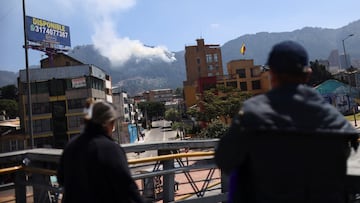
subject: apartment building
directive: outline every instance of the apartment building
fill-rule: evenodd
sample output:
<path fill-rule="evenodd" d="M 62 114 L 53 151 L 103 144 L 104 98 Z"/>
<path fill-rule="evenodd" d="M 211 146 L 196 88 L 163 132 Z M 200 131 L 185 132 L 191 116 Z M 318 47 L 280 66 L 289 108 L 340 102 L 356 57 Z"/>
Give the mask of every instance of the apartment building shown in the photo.
<path fill-rule="evenodd" d="M 80 133 L 83 127 L 84 106 L 87 98 L 101 99 L 112 102 L 111 83 L 111 78 L 101 69 L 93 65 L 83 64 L 75 59 L 63 54 L 55 55 L 54 61 L 46 62 L 50 59 L 41 60 L 42 68 L 29 69 L 29 76 L 31 91 L 31 108 L 32 112 L 31 116 L 33 133 L 34 147 L 40 147 L 63 148 L 64 146 L 71 137 Z M 27 84 L 27 75 L 26 70 L 20 70 L 18 79 L 19 95 L 20 127 L 24 130 L 27 140 L 27 146 L 31 144 L 30 136 L 31 134 L 29 126 L 29 112 Z M 58 56 L 62 60 L 57 60 Z"/>
<path fill-rule="evenodd" d="M 223 69 L 221 51 L 220 45 L 216 44 L 205 44 L 204 39 L 197 39 L 197 45 L 189 46 L 185 46 L 185 54 L 186 76 L 186 81 L 183 82 L 185 105 L 189 107 L 195 104 L 197 100 L 196 93 L 198 92 L 199 82 L 199 78 L 205 78 L 210 77 L 219 76 L 223 75 Z"/>
<path fill-rule="evenodd" d="M 221 52 L 220 45 L 214 44 L 205 45 L 204 39 L 197 39 L 197 45 L 193 46 L 185 46 L 185 53 L 186 75 L 186 84 L 192 84 L 200 78 L 203 77 L 207 77 L 223 75 L 223 69 Z"/>
<path fill-rule="evenodd" d="M 117 110 L 119 114 L 121 120 L 125 122 L 131 122 L 134 118 L 134 103 L 133 99 L 129 97 L 127 93 L 124 91 L 122 91 L 118 88 L 114 88 L 112 91 L 113 103 Z"/>
<path fill-rule="evenodd" d="M 253 59 L 241 59 L 237 60 L 233 60 L 227 63 L 227 67 L 228 75 L 221 77 L 217 77 L 217 84 L 226 86 L 230 86 L 250 93 L 254 95 L 264 93 L 270 90 L 271 86 L 270 81 L 269 72 L 265 70 L 262 66 L 258 65 L 254 65 Z"/>
<path fill-rule="evenodd" d="M 150 90 L 143 93 L 143 98 L 147 101 L 161 102 L 163 103 L 167 102 L 172 101 L 174 97 L 173 92 L 171 89 L 153 89 L 155 90 Z"/>
<path fill-rule="evenodd" d="M 223 71 L 222 62 L 221 50 L 219 45 L 205 45 L 203 39 L 197 39 L 197 46 L 187 46 L 185 49 L 185 59 L 187 80 L 183 82 L 185 104 L 187 108 L 189 108 L 194 105 L 200 100 L 201 100 L 203 91 L 214 88 L 218 85 L 231 86 L 255 95 L 263 93 L 271 89 L 269 73 L 262 68 L 262 66 L 254 65 L 254 61 L 251 59 L 244 59 L 234 60 L 227 63 L 227 67 L 228 75 L 224 75 Z"/>

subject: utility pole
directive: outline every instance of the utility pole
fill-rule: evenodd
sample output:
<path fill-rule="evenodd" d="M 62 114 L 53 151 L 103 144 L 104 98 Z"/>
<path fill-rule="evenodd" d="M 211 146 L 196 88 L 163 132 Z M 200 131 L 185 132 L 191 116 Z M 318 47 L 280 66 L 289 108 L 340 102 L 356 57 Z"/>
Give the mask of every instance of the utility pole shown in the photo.
<path fill-rule="evenodd" d="M 354 34 L 350 34 L 342 40 L 343 49 L 344 53 L 345 67 L 346 65 L 345 69 L 348 69 L 349 68 L 347 56 L 345 46 L 345 40 L 353 36 L 354 36 Z M 349 103 L 351 103 L 351 77 L 350 79 L 351 74 L 349 72 L 348 74 L 349 91 Z M 354 106 L 352 106 L 351 110 L 352 110 L 354 118 L 354 125 L 357 126 L 356 115 L 356 111 Z M 350 107 L 350 104 L 349 105 Z"/>
<path fill-rule="evenodd" d="M 34 148 L 33 128 L 32 117 L 32 110 L 31 91 L 31 85 L 28 60 L 28 43 L 26 29 L 26 19 L 25 4 L 25 0 L 22 0 L 23 8 L 23 23 L 24 35 L 24 39 L 25 59 L 26 74 L 27 84 L 27 108 L 25 108 L 28 113 L 28 132 L 30 140 L 30 147 L 33 148 Z"/>

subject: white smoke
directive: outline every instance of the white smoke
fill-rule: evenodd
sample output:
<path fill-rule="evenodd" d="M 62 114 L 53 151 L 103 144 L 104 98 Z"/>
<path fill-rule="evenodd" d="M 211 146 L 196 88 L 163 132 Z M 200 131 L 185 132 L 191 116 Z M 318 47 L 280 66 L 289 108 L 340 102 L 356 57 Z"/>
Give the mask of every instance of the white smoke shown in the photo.
<path fill-rule="evenodd" d="M 95 32 L 92 36 L 92 40 L 95 48 L 99 50 L 102 55 L 107 57 L 110 59 L 112 66 L 120 66 L 127 62 L 130 59 L 134 57 L 138 59 L 160 59 L 166 62 L 170 62 L 175 60 L 174 55 L 168 55 L 169 51 L 164 47 L 159 46 L 153 47 L 146 46 L 138 40 L 133 40 L 128 37 L 122 37 L 116 32 L 116 28 L 112 19 L 110 15 L 114 12 L 118 12 L 130 8 L 136 4 L 135 0 L 89 0 L 94 2 L 94 7 L 98 16 L 97 19 L 101 19 L 95 23 Z"/>
<path fill-rule="evenodd" d="M 152 47 L 146 46 L 138 40 L 132 40 L 127 37 L 121 37 L 116 34 L 112 21 L 101 21 L 96 27 L 96 33 L 92 36 L 92 40 L 95 46 L 100 52 L 103 55 L 109 58 L 113 66 L 121 66 L 130 59 L 134 57 L 138 59 L 160 59 L 166 62 L 171 62 L 175 60 L 174 54 L 168 55 L 169 52 L 166 47 L 156 46 L 158 47 Z"/>
<path fill-rule="evenodd" d="M 167 48 L 163 46 L 156 46 L 152 47 L 144 45 L 140 40 L 135 40 L 128 37 L 124 37 L 117 33 L 113 14 L 121 12 L 130 9 L 136 5 L 136 0 L 65 0 L 61 0 L 62 4 L 66 5 L 66 2 L 75 2 L 82 5 L 82 7 L 94 23 L 94 33 L 91 37 L 95 48 L 100 51 L 101 54 L 109 59 L 113 67 L 122 65 L 132 58 L 141 59 L 159 59 L 167 62 L 171 62 L 175 60 L 174 54 L 169 52 Z"/>

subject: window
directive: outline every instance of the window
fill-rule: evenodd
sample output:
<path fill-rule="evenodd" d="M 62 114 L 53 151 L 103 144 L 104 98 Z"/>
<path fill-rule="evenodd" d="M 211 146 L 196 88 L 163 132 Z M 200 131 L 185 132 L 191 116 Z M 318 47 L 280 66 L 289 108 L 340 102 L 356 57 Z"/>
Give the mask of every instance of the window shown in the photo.
<path fill-rule="evenodd" d="M 214 54 L 213 57 L 214 62 L 218 62 L 218 55 L 216 54 Z"/>
<path fill-rule="evenodd" d="M 54 79 L 50 80 L 50 96 L 56 96 L 65 95 L 65 81 L 63 80 L 57 79 Z"/>
<path fill-rule="evenodd" d="M 210 71 L 214 70 L 213 66 L 212 65 L 208 65 L 208 71 Z"/>
<path fill-rule="evenodd" d="M 104 90 L 104 81 L 96 78 L 91 78 L 91 88 L 100 90 Z"/>
<path fill-rule="evenodd" d="M 85 99 L 71 99 L 73 100 L 68 100 L 68 109 L 75 109 L 84 108 L 85 106 Z"/>
<path fill-rule="evenodd" d="M 200 58 L 197 58 L 197 64 L 200 64 Z"/>
<path fill-rule="evenodd" d="M 216 87 L 216 84 L 205 84 L 204 86 L 203 84 L 203 89 L 204 91 L 209 90 Z"/>
<path fill-rule="evenodd" d="M 48 93 L 49 89 L 48 88 L 48 82 L 46 81 L 44 82 L 39 82 L 31 83 L 31 93 L 36 94 L 44 93 Z"/>
<path fill-rule="evenodd" d="M 50 104 L 47 102 L 43 102 L 45 103 L 33 103 L 32 106 L 32 113 L 35 114 L 41 114 L 50 113 Z"/>
<path fill-rule="evenodd" d="M 69 129 L 74 128 L 80 128 L 81 124 L 83 120 L 83 116 L 70 116 L 69 118 L 68 116 L 68 121 Z"/>
<path fill-rule="evenodd" d="M 238 74 L 240 78 L 246 78 L 246 73 L 245 69 L 236 69 L 236 74 Z"/>
<path fill-rule="evenodd" d="M 36 147 L 41 147 L 43 148 L 52 147 L 53 143 L 53 137 L 44 137 L 40 138 L 35 138 L 34 141 L 36 143 Z"/>
<path fill-rule="evenodd" d="M 208 77 L 214 76 L 213 75 L 213 73 L 208 73 Z"/>
<path fill-rule="evenodd" d="M 245 82 L 240 82 L 240 90 L 243 91 L 247 91 L 247 83 Z"/>
<path fill-rule="evenodd" d="M 252 89 L 255 90 L 261 89 L 260 80 L 256 80 L 252 81 Z"/>
<path fill-rule="evenodd" d="M 51 129 L 50 119 L 41 119 L 39 120 L 34 120 L 33 123 L 33 129 L 34 133 L 48 132 L 52 130 Z"/>
<path fill-rule="evenodd" d="M 18 150 L 18 141 L 16 140 L 10 140 L 10 151 L 14 151 Z"/>
<path fill-rule="evenodd" d="M 251 68 L 251 77 L 258 77 L 261 73 L 261 69 L 257 68 Z"/>
<path fill-rule="evenodd" d="M 227 82 L 226 85 L 228 87 L 232 87 L 237 88 L 237 82 L 235 81 L 231 82 Z"/>
<path fill-rule="evenodd" d="M 212 54 L 206 54 L 206 62 L 208 63 L 212 63 Z"/>

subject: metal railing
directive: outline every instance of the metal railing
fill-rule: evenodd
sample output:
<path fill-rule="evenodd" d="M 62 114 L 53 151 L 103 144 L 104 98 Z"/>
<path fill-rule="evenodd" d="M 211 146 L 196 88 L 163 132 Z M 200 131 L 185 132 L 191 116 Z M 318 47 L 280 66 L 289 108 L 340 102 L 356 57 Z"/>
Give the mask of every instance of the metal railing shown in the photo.
<path fill-rule="evenodd" d="M 132 144 L 122 145 L 126 152 L 129 158 L 128 163 L 134 179 L 138 185 L 141 193 L 147 202 L 157 202 L 162 200 L 162 202 L 180 202 L 187 203 L 208 201 L 211 202 L 219 202 L 226 201 L 226 193 L 221 185 L 222 180 L 220 171 L 216 166 L 213 159 L 214 149 L 218 140 L 184 140 L 180 141 L 175 141 Z M 13 179 L 12 182 L 4 184 L 0 188 L 0 192 L 8 191 L 13 191 L 13 197 L 6 199 L 0 197 L 0 202 L 58 202 L 62 196 L 62 190 L 53 179 L 56 175 L 56 171 L 58 163 L 62 150 L 52 149 L 33 149 L 22 151 L 0 154 L 0 177 L 7 175 L 11 175 Z M 156 156 L 148 157 L 143 157 L 148 151 L 155 151 Z"/>

